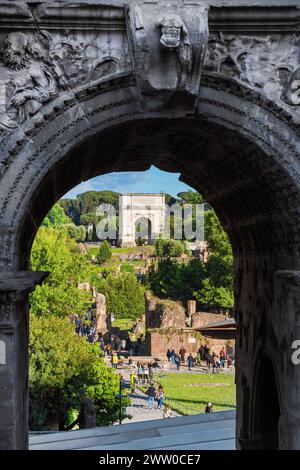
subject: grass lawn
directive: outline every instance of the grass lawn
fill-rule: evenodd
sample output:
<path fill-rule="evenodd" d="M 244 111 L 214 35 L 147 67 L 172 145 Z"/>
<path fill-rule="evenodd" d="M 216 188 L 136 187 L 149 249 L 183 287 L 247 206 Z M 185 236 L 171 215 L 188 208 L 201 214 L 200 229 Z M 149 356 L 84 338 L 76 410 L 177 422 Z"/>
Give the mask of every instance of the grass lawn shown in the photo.
<path fill-rule="evenodd" d="M 122 263 L 121 266 L 121 272 L 124 273 L 134 273 L 134 266 L 128 263 Z"/>
<path fill-rule="evenodd" d="M 113 327 L 119 328 L 120 330 L 125 331 L 131 331 L 133 326 L 136 322 L 136 321 L 129 318 L 118 318 L 120 319 L 115 319 L 113 322 Z"/>
<path fill-rule="evenodd" d="M 154 377 L 157 384 L 161 384 L 164 388 L 166 399 L 171 408 L 177 411 L 181 414 L 187 415 L 205 412 L 205 407 L 208 401 L 212 403 L 214 411 L 224 411 L 236 408 L 236 389 L 234 381 L 234 374 L 229 374 L 187 373 L 168 373 L 159 371 Z"/>
<path fill-rule="evenodd" d="M 113 253 L 133 253 L 137 251 L 137 248 L 135 247 L 130 247 L 124 248 L 118 247 L 120 248 L 112 248 Z"/>

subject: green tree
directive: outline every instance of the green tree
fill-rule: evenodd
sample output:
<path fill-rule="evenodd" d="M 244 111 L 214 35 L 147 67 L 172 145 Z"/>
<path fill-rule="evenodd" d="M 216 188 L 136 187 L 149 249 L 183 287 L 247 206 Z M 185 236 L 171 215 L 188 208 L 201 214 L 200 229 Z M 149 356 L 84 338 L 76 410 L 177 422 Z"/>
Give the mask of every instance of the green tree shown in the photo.
<path fill-rule="evenodd" d="M 205 308 L 232 308 L 234 303 L 233 284 L 233 277 L 234 273 L 233 264 L 233 256 L 231 246 L 227 235 L 213 210 L 209 210 L 205 212 L 205 237 L 208 243 L 208 247 L 210 252 L 209 258 L 205 268 L 206 272 L 205 278 L 201 289 L 194 292 L 196 298 L 201 305 Z"/>
<path fill-rule="evenodd" d="M 101 264 L 102 264 L 110 260 L 112 256 L 112 251 L 110 246 L 107 240 L 104 240 L 101 245 L 98 252 L 97 257 L 98 262 Z"/>
<path fill-rule="evenodd" d="M 219 220 L 214 210 L 206 210 L 205 213 L 205 226 L 204 224 L 205 239 L 208 243 L 209 248 L 210 252 L 217 253 L 221 255 L 228 256 L 232 256 L 232 250 L 230 242 L 226 233 L 221 225 Z"/>
<path fill-rule="evenodd" d="M 195 292 L 195 297 L 198 302 L 206 308 L 223 309 L 232 308 L 234 301 L 233 290 L 223 287 L 217 287 L 211 282 L 209 278 L 208 278 L 203 281 L 203 284 L 201 290 Z"/>
<path fill-rule="evenodd" d="M 72 220 L 75 225 L 79 225 L 80 221 L 81 210 L 80 201 L 77 199 L 61 199 L 58 203 L 63 209 L 66 215 Z"/>
<path fill-rule="evenodd" d="M 147 281 L 149 286 L 155 295 L 162 298 L 169 298 L 173 300 L 180 300 L 185 303 L 188 299 L 197 299 L 201 308 L 218 310 L 232 308 L 234 299 L 233 290 L 233 258 L 231 246 L 227 235 L 213 210 L 207 210 L 205 213 L 205 237 L 208 243 L 209 253 L 209 257 L 207 263 L 192 258 L 187 264 L 181 263 L 170 258 L 174 253 L 171 248 L 173 240 L 169 240 L 157 239 L 155 246 L 155 252 L 157 256 L 161 258 L 157 266 L 150 269 Z"/>
<path fill-rule="evenodd" d="M 80 216 L 80 224 L 85 226 L 90 225 L 96 225 L 99 219 L 95 212 L 88 212 L 90 213 L 85 213 Z"/>
<path fill-rule="evenodd" d="M 77 226 L 74 224 L 66 224 L 65 227 L 68 237 L 76 241 L 77 242 L 81 242 L 85 241 L 86 236 L 86 232 L 85 227 L 81 225 Z"/>
<path fill-rule="evenodd" d="M 193 204 L 200 204 L 204 203 L 204 201 L 203 196 L 199 193 L 195 191 L 189 190 L 190 191 L 186 191 L 178 193 L 177 196 L 184 202 L 182 203 Z"/>
<path fill-rule="evenodd" d="M 36 236 L 31 253 L 31 269 L 36 270 L 47 271 L 51 273 L 46 280 L 41 286 L 37 286 L 34 292 L 30 294 L 30 303 L 32 312 L 39 316 L 47 315 L 62 316 L 67 316 L 75 313 L 80 314 L 85 313 L 87 309 L 91 308 L 92 302 L 92 293 L 79 290 L 77 287 L 78 282 L 83 281 L 82 277 L 85 273 L 88 263 L 84 256 L 78 250 L 77 244 L 66 235 L 65 231 L 41 227 Z"/>
<path fill-rule="evenodd" d="M 182 241 L 178 240 L 168 239 L 158 238 L 155 242 L 155 255 L 159 257 L 178 257 L 182 255 L 186 251 L 186 247 L 184 243 Z"/>
<path fill-rule="evenodd" d="M 107 277 L 99 279 L 100 278 L 95 276 L 92 282 L 96 286 L 98 290 L 106 296 L 107 306 L 108 312 L 115 314 L 117 318 L 127 318 L 138 319 L 145 311 L 145 303 L 144 296 L 145 288 L 137 279 L 134 273 L 122 273 L 116 277 L 109 273 L 108 272 Z"/>
<path fill-rule="evenodd" d="M 156 268 L 153 264 L 150 268 L 147 281 L 149 286 L 155 295 L 161 298 L 169 298 L 173 300 L 179 300 L 185 303 L 190 300 L 195 298 L 194 291 L 202 287 L 202 282 L 205 277 L 205 267 L 203 262 L 195 258 L 190 259 L 187 264 L 182 263 L 170 258 L 164 258 L 158 261 Z"/>
<path fill-rule="evenodd" d="M 56 318 L 39 318 L 31 313 L 29 350 L 30 356 L 29 383 L 30 405 L 30 418 L 29 422 L 31 430 L 42 430 L 47 429 L 47 423 L 55 418 L 59 422 L 61 431 L 67 423 L 67 418 L 70 411 L 79 411 L 81 399 L 85 396 L 95 401 L 98 424 L 112 424 L 117 418 L 118 402 L 117 398 L 119 379 L 117 374 L 105 365 L 103 358 L 99 358 L 99 347 L 90 344 L 83 338 L 75 334 L 73 325 L 66 319 Z"/>
<path fill-rule="evenodd" d="M 161 298 L 169 298 L 173 300 L 178 300 L 181 296 L 181 290 L 180 285 L 181 281 L 180 270 L 180 265 L 177 261 L 168 257 L 162 259 L 158 261 L 157 268 L 153 265 L 150 267 L 148 275 L 148 281 L 150 285 L 152 292 L 157 296 Z"/>
<path fill-rule="evenodd" d="M 69 224 L 71 222 L 70 218 L 66 215 L 63 208 L 57 203 L 51 209 L 43 221 L 41 225 L 41 226 L 48 227 L 57 227 L 65 224 Z"/>

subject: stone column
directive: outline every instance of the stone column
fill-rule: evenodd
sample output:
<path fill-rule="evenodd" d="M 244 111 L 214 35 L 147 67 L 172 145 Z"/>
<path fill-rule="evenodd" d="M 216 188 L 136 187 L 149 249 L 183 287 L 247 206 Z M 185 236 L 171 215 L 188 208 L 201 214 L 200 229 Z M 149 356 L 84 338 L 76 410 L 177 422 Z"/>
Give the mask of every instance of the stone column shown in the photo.
<path fill-rule="evenodd" d="M 0 371 L 0 450 L 28 449 L 28 345 L 29 323 L 28 293 L 31 291 L 47 277 L 48 273 L 42 272 L 2 272 L 0 276 L 0 342 L 1 346 Z"/>
<path fill-rule="evenodd" d="M 96 328 L 98 335 L 101 334 L 103 336 L 109 331 L 111 327 L 111 323 L 110 316 L 107 315 L 106 301 L 106 297 L 101 293 L 97 293 L 95 298 L 96 308 Z"/>

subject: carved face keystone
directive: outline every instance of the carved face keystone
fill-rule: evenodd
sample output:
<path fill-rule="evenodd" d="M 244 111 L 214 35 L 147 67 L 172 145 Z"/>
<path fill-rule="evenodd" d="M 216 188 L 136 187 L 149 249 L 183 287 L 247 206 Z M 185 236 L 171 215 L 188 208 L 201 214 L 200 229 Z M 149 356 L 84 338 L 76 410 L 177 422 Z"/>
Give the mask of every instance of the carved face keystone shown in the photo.
<path fill-rule="evenodd" d="M 181 38 L 182 22 L 179 17 L 164 17 L 159 21 L 158 25 L 161 29 L 161 33 L 160 44 L 165 48 L 171 51 L 179 48 L 181 43 Z"/>

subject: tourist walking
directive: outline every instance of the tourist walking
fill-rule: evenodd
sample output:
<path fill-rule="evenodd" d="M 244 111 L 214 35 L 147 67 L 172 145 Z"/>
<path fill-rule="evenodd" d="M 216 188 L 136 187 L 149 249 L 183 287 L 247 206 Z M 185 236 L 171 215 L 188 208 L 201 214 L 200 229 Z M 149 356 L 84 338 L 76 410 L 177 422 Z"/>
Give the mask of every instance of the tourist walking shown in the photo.
<path fill-rule="evenodd" d="M 205 349 L 204 345 L 201 345 L 198 352 L 199 352 L 200 358 L 200 360 L 204 360 L 205 358 L 204 359 L 205 353 Z"/>
<path fill-rule="evenodd" d="M 164 392 L 164 390 L 162 386 L 160 385 L 157 392 L 157 397 L 158 407 L 159 409 L 163 409 L 163 402 L 165 397 Z"/>
<path fill-rule="evenodd" d="M 149 370 L 145 365 L 143 368 L 143 383 L 144 383 L 148 382 L 149 374 Z"/>
<path fill-rule="evenodd" d="M 148 364 L 149 376 L 149 377 L 150 382 L 153 378 L 153 366 L 152 362 L 149 362 Z"/>
<path fill-rule="evenodd" d="M 219 353 L 220 361 L 220 365 L 223 369 L 225 364 L 226 358 L 226 354 L 223 346 Z"/>
<path fill-rule="evenodd" d="M 117 369 L 118 363 L 119 362 L 118 355 L 115 353 L 113 353 L 112 358 L 112 367 L 116 369 Z"/>
<path fill-rule="evenodd" d="M 176 354 L 174 349 L 172 349 L 171 353 L 170 360 L 172 364 L 175 364 L 175 360 Z"/>
<path fill-rule="evenodd" d="M 138 375 L 138 379 L 139 383 L 141 383 L 143 378 L 143 368 L 142 366 L 138 361 L 137 365 Z"/>
<path fill-rule="evenodd" d="M 135 393 L 136 378 L 137 378 L 135 371 L 133 370 L 130 375 L 130 383 L 131 393 Z"/>
<path fill-rule="evenodd" d="M 212 359 L 212 365 L 213 373 L 219 373 L 220 363 L 219 363 L 217 355 L 214 353 L 213 352 Z"/>
<path fill-rule="evenodd" d="M 206 344 L 203 349 L 203 360 L 207 361 L 207 357 L 210 353 L 210 350 Z"/>
<path fill-rule="evenodd" d="M 190 354 L 192 353 L 190 353 L 187 359 L 188 369 L 191 370 L 194 364 L 194 359 L 192 355 Z"/>
<path fill-rule="evenodd" d="M 185 363 L 185 357 L 186 351 L 184 347 L 182 346 L 179 351 L 179 353 L 181 360 L 182 363 Z"/>
<path fill-rule="evenodd" d="M 179 355 L 175 355 L 174 359 L 174 363 L 176 366 L 178 371 L 179 369 L 180 371 L 180 365 L 181 363 Z"/>
<path fill-rule="evenodd" d="M 105 346 L 103 338 L 101 338 L 99 344 L 99 350 L 105 354 Z"/>
<path fill-rule="evenodd" d="M 148 388 L 147 392 L 148 398 L 148 406 L 149 408 L 153 408 L 154 404 L 154 400 L 156 395 L 156 390 L 153 384 L 153 382 Z"/>
<path fill-rule="evenodd" d="M 206 356 L 206 361 L 208 369 L 210 369 L 210 368 L 212 364 L 212 357 L 209 351 L 208 353 L 207 351 Z"/>
<path fill-rule="evenodd" d="M 171 360 L 172 353 L 171 353 L 170 349 L 168 349 L 166 355 L 167 359 L 168 357 L 168 362 L 172 361 Z"/>
<path fill-rule="evenodd" d="M 105 355 L 109 357 L 111 354 L 111 345 L 109 342 L 105 347 Z"/>

